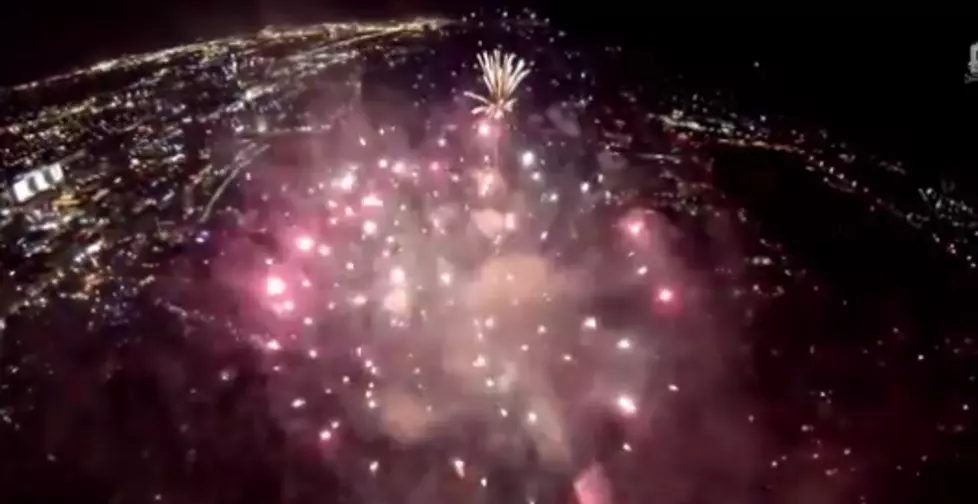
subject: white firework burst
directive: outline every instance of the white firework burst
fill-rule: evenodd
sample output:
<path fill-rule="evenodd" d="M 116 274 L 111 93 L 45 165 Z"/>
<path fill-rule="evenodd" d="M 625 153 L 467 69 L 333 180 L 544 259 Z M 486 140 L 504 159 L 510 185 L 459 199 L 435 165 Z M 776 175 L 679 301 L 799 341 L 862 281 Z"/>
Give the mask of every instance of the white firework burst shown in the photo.
<path fill-rule="evenodd" d="M 513 97 L 517 88 L 530 72 L 529 67 L 525 61 L 510 53 L 503 54 L 500 50 L 481 52 L 477 57 L 482 73 L 482 80 L 488 92 L 485 96 L 466 91 L 465 95 L 479 102 L 472 110 L 473 115 L 482 115 L 492 120 L 499 120 L 512 111 L 517 99 Z"/>

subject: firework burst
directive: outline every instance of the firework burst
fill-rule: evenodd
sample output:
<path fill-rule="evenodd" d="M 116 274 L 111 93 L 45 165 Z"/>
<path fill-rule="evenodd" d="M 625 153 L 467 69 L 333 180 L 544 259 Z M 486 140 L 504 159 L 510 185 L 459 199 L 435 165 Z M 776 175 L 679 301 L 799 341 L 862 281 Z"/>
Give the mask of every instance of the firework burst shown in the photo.
<path fill-rule="evenodd" d="M 470 92 L 464 94 L 480 103 L 471 110 L 474 115 L 482 115 L 491 120 L 500 120 L 508 113 L 512 111 L 517 100 L 513 96 L 518 86 L 530 74 L 530 69 L 526 62 L 510 52 L 505 54 L 498 50 L 482 52 L 477 56 L 479 66 L 482 72 L 482 80 L 487 90 L 485 96 Z"/>

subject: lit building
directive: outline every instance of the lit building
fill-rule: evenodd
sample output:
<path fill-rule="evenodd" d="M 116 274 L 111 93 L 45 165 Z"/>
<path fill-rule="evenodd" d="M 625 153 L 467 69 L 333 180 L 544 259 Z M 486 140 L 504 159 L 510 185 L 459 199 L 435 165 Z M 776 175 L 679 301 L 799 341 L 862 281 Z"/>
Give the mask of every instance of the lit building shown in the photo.
<path fill-rule="evenodd" d="M 22 204 L 31 200 L 40 194 L 53 189 L 59 186 L 64 182 L 65 176 L 63 168 L 59 162 L 51 165 L 46 166 L 35 169 L 29 172 L 15 180 L 11 187 L 11 197 L 15 204 Z"/>

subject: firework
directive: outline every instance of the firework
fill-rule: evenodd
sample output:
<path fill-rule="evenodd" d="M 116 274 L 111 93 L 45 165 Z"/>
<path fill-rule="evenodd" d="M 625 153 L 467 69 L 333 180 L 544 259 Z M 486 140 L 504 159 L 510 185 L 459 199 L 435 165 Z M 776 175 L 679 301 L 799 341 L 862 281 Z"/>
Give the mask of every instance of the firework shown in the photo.
<path fill-rule="evenodd" d="M 482 52 L 477 56 L 479 66 L 482 72 L 482 81 L 486 88 L 486 96 L 470 92 L 465 92 L 465 96 L 470 97 L 480 103 L 472 109 L 473 115 L 481 115 L 493 121 L 499 121 L 512 111 L 517 100 L 513 95 L 520 84 L 529 74 L 530 70 L 525 61 L 510 53 L 503 54 L 499 49 L 492 52 Z"/>

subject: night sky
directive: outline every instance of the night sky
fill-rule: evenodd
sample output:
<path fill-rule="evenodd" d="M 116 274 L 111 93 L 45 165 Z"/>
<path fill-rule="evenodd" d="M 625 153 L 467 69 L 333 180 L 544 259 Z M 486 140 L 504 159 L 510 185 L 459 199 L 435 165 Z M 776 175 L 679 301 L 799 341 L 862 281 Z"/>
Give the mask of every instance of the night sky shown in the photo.
<path fill-rule="evenodd" d="M 912 174 L 924 182 L 952 178 L 972 201 L 978 201 L 978 159 L 972 149 L 978 134 L 978 84 L 964 85 L 969 45 L 978 40 L 978 29 L 947 19 L 887 21 L 839 21 L 824 13 L 810 16 L 802 10 L 785 19 L 757 8 L 755 15 L 685 15 L 618 0 L 590 5 L 540 5 L 541 12 L 548 13 L 577 40 L 586 43 L 620 43 L 630 61 L 624 72 L 636 80 L 647 74 L 684 76 L 677 86 L 706 93 L 722 92 L 736 108 L 751 114 L 781 116 L 798 125 L 825 129 L 865 151 L 903 160 Z M 781 190 L 761 194 L 753 185 L 724 170 L 725 163 L 740 163 L 717 151 L 718 174 L 727 179 L 731 197 L 747 202 L 768 218 L 766 225 L 853 303 L 867 308 L 853 320 L 843 313 L 819 326 L 796 327 L 791 316 L 770 319 L 756 340 L 782 348 L 786 355 L 797 355 L 797 362 L 757 359 L 758 395 L 766 397 L 772 415 L 794 415 L 791 387 L 808 387 L 806 380 L 819 380 L 850 392 L 838 399 L 859 425 L 846 425 L 847 432 L 863 432 L 865 443 L 893 446 L 878 452 L 903 458 L 935 439 L 920 432 L 931 430 L 929 409 L 969 400 L 978 410 L 978 397 L 968 398 L 978 387 L 961 388 L 962 363 L 936 358 L 920 366 L 875 373 L 862 372 L 844 358 L 820 364 L 804 356 L 809 345 L 792 346 L 791 339 L 820 342 L 842 354 L 860 331 L 874 329 L 881 322 L 866 314 L 885 313 L 913 326 L 916 340 L 903 341 L 895 352 L 912 356 L 938 342 L 925 339 L 929 333 L 978 339 L 978 315 L 967 315 L 978 291 L 978 279 L 960 275 L 956 266 L 936 257 L 922 244 L 893 232 L 867 237 L 836 222 L 846 216 L 805 206 L 820 198 L 769 173 L 769 183 L 784 183 Z M 189 1 L 146 3 L 119 0 L 75 3 L 37 0 L 0 15 L 0 83 L 13 84 L 114 55 L 254 29 L 270 23 L 321 21 L 333 16 L 390 17 L 417 13 L 419 1 L 357 2 L 357 6 L 321 7 L 300 0 L 268 1 Z M 973 502 L 978 493 L 972 480 L 978 469 L 978 438 L 973 425 L 954 456 L 943 457 L 935 450 L 938 468 L 929 470 L 910 498 L 917 502 Z M 902 475 L 882 472 L 868 475 L 875 487 L 885 488 Z M 426 3 L 425 12 L 467 11 Z M 785 504 L 836 504 L 813 497 Z M 763 160 L 750 160 L 764 170 Z"/>
<path fill-rule="evenodd" d="M 960 146 L 978 130 L 970 116 L 975 109 L 976 90 L 962 85 L 973 30 L 950 14 L 917 17 L 889 12 L 896 20 L 881 21 L 866 15 L 848 19 L 828 12 L 782 15 L 762 9 L 734 8 L 693 16 L 679 8 L 650 9 L 618 0 L 593 5 L 535 1 L 509 3 L 515 6 L 534 5 L 577 37 L 623 43 L 642 64 L 632 72 L 656 72 L 664 69 L 689 76 L 688 85 L 729 91 L 741 106 L 760 111 L 771 111 L 832 128 L 880 153 L 893 153 L 933 170 L 935 165 L 970 178 L 968 158 L 960 155 Z M 405 0 L 351 2 L 188 0 L 140 3 L 111 0 L 79 3 L 41 1 L 23 2 L 3 15 L 0 41 L 6 49 L 0 67 L 0 82 L 15 83 L 75 65 L 127 52 L 152 49 L 184 41 L 246 31 L 274 23 L 301 23 L 324 19 L 402 16 L 420 12 L 455 14 L 481 10 L 478 3 Z"/>

